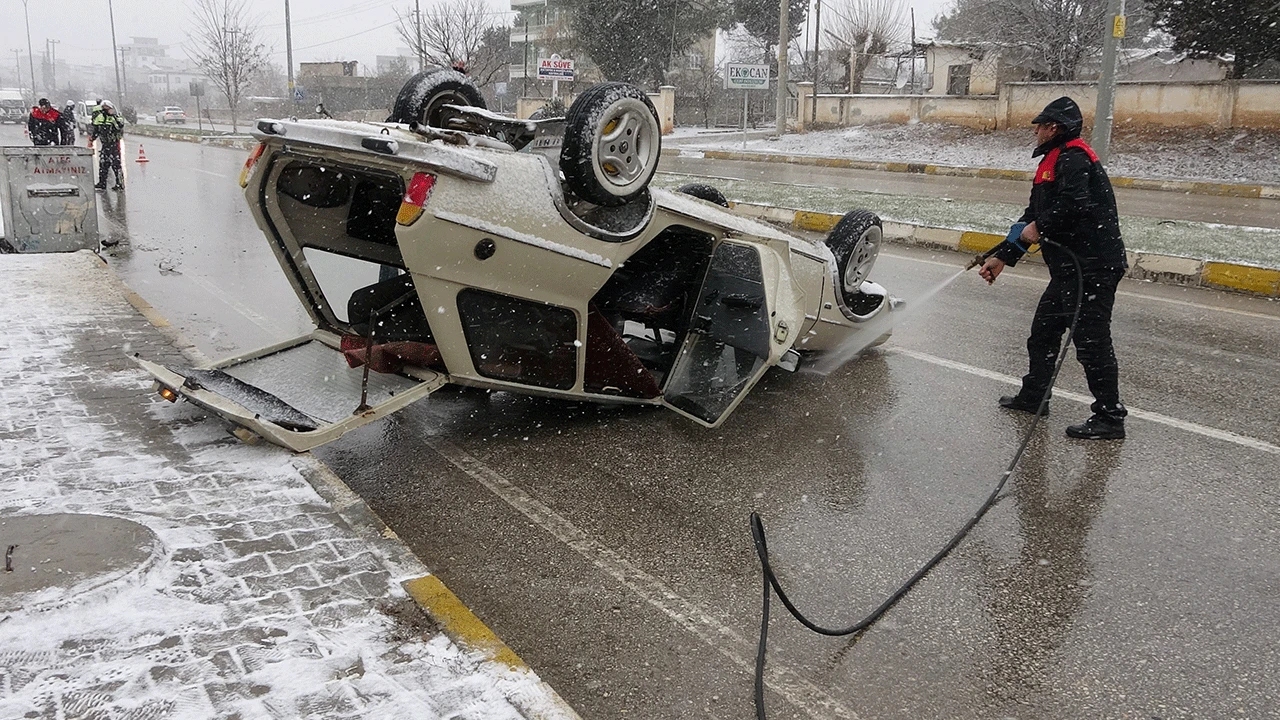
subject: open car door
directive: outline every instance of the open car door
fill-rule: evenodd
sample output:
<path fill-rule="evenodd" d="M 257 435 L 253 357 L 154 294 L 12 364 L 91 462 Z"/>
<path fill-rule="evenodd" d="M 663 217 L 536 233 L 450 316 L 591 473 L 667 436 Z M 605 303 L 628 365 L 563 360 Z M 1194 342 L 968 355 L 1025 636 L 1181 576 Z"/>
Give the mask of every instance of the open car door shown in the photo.
<path fill-rule="evenodd" d="M 365 367 L 351 368 L 343 354 L 339 336 L 324 330 L 319 331 L 202 368 L 171 368 L 135 357 L 135 361 L 155 378 L 161 395 L 174 402 L 179 396 L 224 418 L 236 427 L 232 434 L 249 442 L 256 436 L 300 453 L 336 439 L 347 432 L 395 412 L 447 384 L 448 375 L 424 368 L 405 366 L 397 373 L 365 372 Z"/>
<path fill-rule="evenodd" d="M 769 309 L 759 250 L 749 245 L 724 241 L 715 249 L 701 293 L 695 305 L 689 330 L 664 390 L 664 405 L 709 427 L 719 426 L 767 369 L 770 346 Z"/>

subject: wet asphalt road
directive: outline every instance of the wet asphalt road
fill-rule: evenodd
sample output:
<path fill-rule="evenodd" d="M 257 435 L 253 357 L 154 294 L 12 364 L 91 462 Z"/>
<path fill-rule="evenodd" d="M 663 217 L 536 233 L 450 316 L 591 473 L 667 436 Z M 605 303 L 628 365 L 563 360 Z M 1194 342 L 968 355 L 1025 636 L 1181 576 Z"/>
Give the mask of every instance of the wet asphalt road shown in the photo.
<path fill-rule="evenodd" d="M 760 581 L 746 522 L 753 509 L 765 516 L 775 565 L 795 600 L 819 622 L 843 625 L 875 605 L 943 543 L 990 491 L 1031 421 L 994 407 L 1026 363 L 1022 345 L 1044 273 L 1020 266 L 989 289 L 970 274 L 903 316 L 891 342 L 830 376 L 770 374 L 724 427 L 710 432 L 663 410 L 604 408 L 450 388 L 386 421 L 367 426 L 318 452 L 464 601 L 587 718 L 749 718 Z M 1086 416 L 1085 406 L 1060 392 L 1002 500 L 954 553 L 875 627 L 855 642 L 810 635 L 774 605 L 767 701 L 775 718 L 1269 718 L 1280 714 L 1280 448 L 1280 303 L 1125 281 L 1114 322 L 1126 401 L 1134 411 L 1124 443 L 1082 443 L 1062 438 L 1062 427 Z M 123 240 L 109 259 L 125 279 L 208 353 L 231 352 L 289 336 L 307 325 L 234 185 L 242 152 L 146 140 L 149 167 L 131 170 L 127 207 L 113 205 L 113 229 Z M 873 276 L 910 303 L 951 277 L 964 258 L 889 246 Z M 1058 388 L 1085 393 L 1079 366 L 1069 359 Z"/>

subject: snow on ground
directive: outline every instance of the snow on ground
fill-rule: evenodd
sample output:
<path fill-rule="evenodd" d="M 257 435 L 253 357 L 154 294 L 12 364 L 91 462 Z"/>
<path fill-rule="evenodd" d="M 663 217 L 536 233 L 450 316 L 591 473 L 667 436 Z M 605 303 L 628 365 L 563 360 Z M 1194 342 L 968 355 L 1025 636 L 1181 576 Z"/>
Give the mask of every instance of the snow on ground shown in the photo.
<path fill-rule="evenodd" d="M 825 187 L 701 178 L 696 176 L 659 172 L 652 181 L 655 187 L 674 189 L 688 182 L 712 183 L 731 200 L 824 212 L 843 213 L 855 208 L 869 208 L 887 220 L 927 226 L 980 231 L 1003 235 L 1024 210 L 1024 206 L 1003 203 L 889 195 Z M 1125 216 L 1120 219 L 1126 247 L 1131 250 L 1280 268 L 1280 230 Z"/>
<path fill-rule="evenodd" d="M 223 429 L 190 406 L 157 401 L 144 374 L 121 356 L 131 349 L 147 355 L 172 351 L 123 299 L 99 260 L 85 255 L 2 256 L 6 287 L 1 295 L 0 394 L 0 514 L 85 513 L 120 517 L 145 525 L 160 541 L 150 564 L 107 586 L 75 596 L 43 594 L 0 619 L 0 717 L 209 718 L 217 717 L 522 718 L 525 714 L 512 703 L 537 705 L 542 694 L 536 676 L 472 656 L 437 631 L 406 597 L 383 554 L 346 525 L 301 475 L 290 454 L 277 448 L 230 443 Z"/>
<path fill-rule="evenodd" d="M 985 133 L 958 126 L 930 123 L 859 126 L 818 132 L 789 134 L 780 139 L 756 139 L 748 142 L 746 150 L 830 157 L 845 157 L 873 161 L 915 162 L 972 167 L 987 167 L 1033 170 L 1037 162 L 1030 156 L 1035 143 L 1030 127 Z M 1213 130 L 1149 129 L 1141 133 L 1119 127 L 1112 142 L 1113 156 L 1107 170 L 1114 176 L 1172 179 L 1213 180 L 1224 182 L 1280 185 L 1280 133 L 1240 129 Z M 741 134 L 729 133 L 681 142 L 685 148 L 742 150 Z"/>

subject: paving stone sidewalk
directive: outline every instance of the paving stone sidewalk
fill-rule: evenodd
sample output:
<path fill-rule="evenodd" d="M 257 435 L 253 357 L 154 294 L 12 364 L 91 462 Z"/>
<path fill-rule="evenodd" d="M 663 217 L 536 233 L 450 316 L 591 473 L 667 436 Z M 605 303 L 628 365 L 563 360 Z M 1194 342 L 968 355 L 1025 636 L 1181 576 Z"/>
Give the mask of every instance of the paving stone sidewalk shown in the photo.
<path fill-rule="evenodd" d="M 151 393 L 146 377 L 124 354 L 133 351 L 163 362 L 187 364 L 173 343 L 129 305 L 112 273 L 91 253 L 41 256 L 0 255 L 0 528 L 16 515 L 75 513 L 112 516 L 140 523 L 155 535 L 148 561 L 106 582 L 68 582 L 66 587 L 16 598 L 0 572 L 0 718 L 492 718 L 559 717 L 556 697 L 531 672 L 483 659 L 453 643 L 404 592 L 398 582 L 423 571 L 348 524 L 306 481 L 299 458 L 272 446 L 246 447 L 189 404 L 170 405 Z M 36 571 L 40 559 L 21 547 L 14 552 L 16 573 Z"/>

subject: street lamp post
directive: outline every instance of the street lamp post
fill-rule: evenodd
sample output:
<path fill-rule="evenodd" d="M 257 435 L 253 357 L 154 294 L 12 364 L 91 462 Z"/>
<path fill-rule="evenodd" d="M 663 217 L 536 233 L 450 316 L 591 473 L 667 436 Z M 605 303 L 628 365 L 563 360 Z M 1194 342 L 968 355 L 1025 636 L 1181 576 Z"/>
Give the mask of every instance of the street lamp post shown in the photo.
<path fill-rule="evenodd" d="M 115 67 L 115 75 L 117 90 L 117 97 L 120 101 L 123 108 L 123 95 L 119 57 L 119 51 L 117 47 L 116 36 L 114 22 L 113 4 L 112 0 L 108 0 L 110 25 L 111 30 L 113 62 Z"/>
<path fill-rule="evenodd" d="M 425 71 L 425 55 L 423 46 L 422 31 L 420 3 L 419 0 L 415 0 L 415 10 L 417 45 L 417 51 L 419 62 L 419 72 Z"/>
<path fill-rule="evenodd" d="M 289 0 L 285 0 L 286 47 L 288 70 L 287 74 L 288 80 L 288 91 L 295 108 L 295 117 L 298 113 L 298 105 L 299 103 L 295 86 L 292 49 L 290 9 Z"/>
<path fill-rule="evenodd" d="M 29 70 L 31 78 L 31 83 L 32 95 L 36 96 L 36 84 L 34 70 L 33 53 L 30 30 L 28 7 L 28 0 L 23 0 L 24 12 L 24 17 L 26 25 L 26 30 L 28 46 L 28 50 Z"/>

